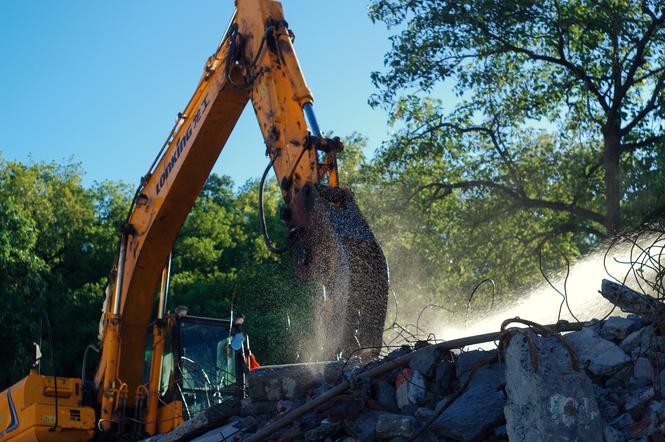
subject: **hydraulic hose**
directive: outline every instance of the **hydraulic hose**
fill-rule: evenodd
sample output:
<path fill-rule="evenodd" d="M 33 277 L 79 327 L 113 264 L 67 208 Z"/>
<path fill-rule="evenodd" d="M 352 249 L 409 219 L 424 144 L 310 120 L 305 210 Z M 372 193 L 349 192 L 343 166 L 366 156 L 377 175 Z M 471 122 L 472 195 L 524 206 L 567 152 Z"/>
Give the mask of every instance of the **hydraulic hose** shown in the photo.
<path fill-rule="evenodd" d="M 268 249 L 273 253 L 278 254 L 282 254 L 288 250 L 288 245 L 277 247 L 273 246 L 268 233 L 265 219 L 265 215 L 263 203 L 263 197 L 265 182 L 268 174 L 270 170 L 274 164 L 274 157 L 268 165 L 265 170 L 262 176 L 260 184 L 259 193 L 259 220 L 260 228 L 264 242 Z"/>

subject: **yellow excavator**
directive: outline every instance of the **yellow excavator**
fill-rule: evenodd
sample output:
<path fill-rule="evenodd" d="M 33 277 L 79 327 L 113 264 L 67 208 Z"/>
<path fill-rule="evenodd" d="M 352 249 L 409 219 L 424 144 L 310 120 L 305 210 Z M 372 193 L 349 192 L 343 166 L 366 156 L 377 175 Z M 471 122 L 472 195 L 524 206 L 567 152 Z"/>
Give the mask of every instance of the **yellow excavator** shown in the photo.
<path fill-rule="evenodd" d="M 90 345 L 85 352 L 81 377 L 71 378 L 41 375 L 33 369 L 28 376 L 0 394 L 0 441 L 52 441 L 137 440 L 146 436 L 168 432 L 207 406 L 235 397 L 240 377 L 229 344 L 229 321 L 166 313 L 171 248 L 179 231 L 244 107 L 250 98 L 265 142 L 269 161 L 262 180 L 274 169 L 285 203 L 280 213 L 287 233 L 284 249 L 271 245 L 262 221 L 265 242 L 272 251 L 289 253 L 297 278 L 321 283 L 325 299 L 319 321 L 323 359 L 348 355 L 362 347 L 380 347 L 387 304 L 388 274 L 384 255 L 348 189 L 339 187 L 336 155 L 344 148 L 339 138 L 329 138 L 321 134 L 313 109 L 313 96 L 305 81 L 293 47 L 294 36 L 284 18 L 281 3 L 273 0 L 237 0 L 235 13 L 215 53 L 207 60 L 201 81 L 136 192 L 121 233 L 100 324 L 100 355 L 96 374 L 88 380 L 84 372 Z M 157 295 L 159 299 L 156 313 L 152 310 Z"/>

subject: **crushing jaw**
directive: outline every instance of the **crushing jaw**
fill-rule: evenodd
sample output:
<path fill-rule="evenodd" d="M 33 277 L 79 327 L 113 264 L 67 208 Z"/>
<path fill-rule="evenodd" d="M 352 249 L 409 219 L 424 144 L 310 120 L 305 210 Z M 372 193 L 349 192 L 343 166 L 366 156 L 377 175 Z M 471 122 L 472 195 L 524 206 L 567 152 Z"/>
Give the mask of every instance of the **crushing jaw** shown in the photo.
<path fill-rule="evenodd" d="M 293 233 L 290 250 L 297 276 L 302 279 L 317 282 L 323 285 L 323 299 L 317 308 L 317 346 L 323 352 L 319 357 L 331 359 L 341 354 L 343 358 L 368 352 L 378 354 L 381 348 L 387 307 L 389 283 L 386 261 L 381 248 L 355 202 L 352 193 L 347 189 L 307 184 L 298 195 L 286 220 L 289 231 Z"/>

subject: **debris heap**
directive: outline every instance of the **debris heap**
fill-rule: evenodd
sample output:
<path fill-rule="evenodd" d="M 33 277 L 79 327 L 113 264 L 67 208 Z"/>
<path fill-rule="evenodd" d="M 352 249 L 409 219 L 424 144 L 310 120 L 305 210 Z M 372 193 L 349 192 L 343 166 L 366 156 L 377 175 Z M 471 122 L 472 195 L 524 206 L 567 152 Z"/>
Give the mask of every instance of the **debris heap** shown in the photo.
<path fill-rule="evenodd" d="M 234 405 L 221 405 L 188 422 L 179 432 L 155 437 L 149 441 L 193 440 L 199 442 L 255 439 L 278 422 L 277 428 L 266 436 L 271 440 L 332 441 L 440 441 L 544 441 L 567 440 L 592 441 L 665 440 L 665 341 L 659 316 L 639 298 L 639 302 L 631 301 L 627 288 L 603 284 L 603 294 L 609 298 L 621 291 L 620 300 L 614 299 L 625 311 L 640 310 L 637 314 L 557 328 L 518 320 L 506 321 L 500 333 L 486 340 L 497 342 L 495 349 L 470 351 L 422 342 L 397 349 L 379 360 L 366 365 L 336 362 L 265 367 L 251 372 L 248 381 L 248 397 Z M 306 411 L 295 419 L 283 419 L 334 387 L 349 384 L 343 392 Z M 560 330 L 579 329 L 564 335 Z M 523 327 L 507 327 L 520 321 Z M 382 371 L 378 376 L 363 376 Z"/>

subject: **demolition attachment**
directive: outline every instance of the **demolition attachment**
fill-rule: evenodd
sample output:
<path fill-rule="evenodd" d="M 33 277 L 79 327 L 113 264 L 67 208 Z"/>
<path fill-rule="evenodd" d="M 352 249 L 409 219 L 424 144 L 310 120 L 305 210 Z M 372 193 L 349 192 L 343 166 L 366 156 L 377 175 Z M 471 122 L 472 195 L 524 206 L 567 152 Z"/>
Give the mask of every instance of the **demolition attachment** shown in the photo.
<path fill-rule="evenodd" d="M 317 307 L 317 319 L 318 345 L 324 358 L 333 358 L 341 353 L 345 357 L 358 353 L 360 349 L 374 349 L 376 354 L 380 350 L 387 307 L 389 281 L 386 261 L 381 248 L 355 202 L 351 190 L 335 187 L 307 184 L 293 203 L 293 219 L 287 220 L 289 230 L 292 234 L 290 250 L 297 276 L 301 279 L 319 282 L 323 287 L 323 299 Z"/>

